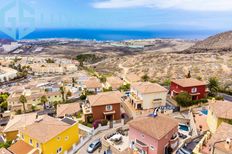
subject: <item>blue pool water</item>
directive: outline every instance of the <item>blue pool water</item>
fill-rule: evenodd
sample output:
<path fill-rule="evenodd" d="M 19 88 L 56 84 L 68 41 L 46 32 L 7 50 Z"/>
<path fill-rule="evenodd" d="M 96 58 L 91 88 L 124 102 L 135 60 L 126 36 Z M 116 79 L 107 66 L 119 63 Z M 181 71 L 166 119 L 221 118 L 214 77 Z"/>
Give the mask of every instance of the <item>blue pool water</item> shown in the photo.
<path fill-rule="evenodd" d="M 202 111 L 201 109 L 201 113 L 205 115 L 208 115 L 208 110 L 207 109 L 203 109 Z"/>
<path fill-rule="evenodd" d="M 179 127 L 180 130 L 185 131 L 189 131 L 189 127 L 185 125 L 180 124 Z"/>

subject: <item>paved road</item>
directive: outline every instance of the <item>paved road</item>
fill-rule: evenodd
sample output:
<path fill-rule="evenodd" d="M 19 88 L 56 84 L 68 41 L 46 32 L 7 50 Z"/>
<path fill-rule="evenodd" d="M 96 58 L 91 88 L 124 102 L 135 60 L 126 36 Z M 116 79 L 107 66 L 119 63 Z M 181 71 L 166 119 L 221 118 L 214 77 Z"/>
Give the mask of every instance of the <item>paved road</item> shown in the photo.
<path fill-rule="evenodd" d="M 100 138 L 100 139 L 108 133 L 117 129 L 118 128 L 120 127 L 116 127 L 116 128 L 109 129 L 105 131 L 102 131 L 97 134 L 90 139 L 86 144 L 82 146 L 82 148 L 78 150 L 76 154 L 89 154 L 87 152 L 87 148 L 89 144 L 95 140 Z M 99 153 L 98 149 L 92 154 L 103 154 L 104 150 L 102 149 L 103 150 Z"/>
<path fill-rule="evenodd" d="M 232 103 L 232 96 L 231 95 L 223 94 L 225 93 L 220 93 L 220 95 L 224 97 L 224 100 L 231 101 Z"/>

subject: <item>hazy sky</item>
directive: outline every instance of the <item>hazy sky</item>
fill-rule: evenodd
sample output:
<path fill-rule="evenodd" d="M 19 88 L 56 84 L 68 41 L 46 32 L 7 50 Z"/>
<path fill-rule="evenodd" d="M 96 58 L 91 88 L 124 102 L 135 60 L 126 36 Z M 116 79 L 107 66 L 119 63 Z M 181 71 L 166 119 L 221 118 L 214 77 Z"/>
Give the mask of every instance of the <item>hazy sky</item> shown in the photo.
<path fill-rule="evenodd" d="M 217 30 L 225 30 L 232 29 L 232 0 L 23 0 L 35 10 L 36 27 L 39 28 L 45 27 L 58 28 L 62 27 L 79 28 L 87 28 L 130 29 L 150 29 L 154 30 L 161 29 L 182 29 L 186 30 L 199 29 L 206 30 L 204 29 Z M 0 0 L 0 8 L 4 7 L 8 0 Z M 17 10 L 13 12 L 17 15 Z"/>

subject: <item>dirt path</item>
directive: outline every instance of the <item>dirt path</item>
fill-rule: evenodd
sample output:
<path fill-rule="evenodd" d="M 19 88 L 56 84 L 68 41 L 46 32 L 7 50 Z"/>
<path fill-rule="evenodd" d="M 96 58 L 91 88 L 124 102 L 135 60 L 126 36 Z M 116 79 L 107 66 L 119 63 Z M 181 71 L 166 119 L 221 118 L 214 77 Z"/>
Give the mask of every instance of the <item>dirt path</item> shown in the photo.
<path fill-rule="evenodd" d="M 128 73 L 129 69 L 130 68 L 124 67 L 121 63 L 117 66 L 122 69 L 123 69 L 123 73 L 122 77 L 125 78 L 127 73 Z"/>

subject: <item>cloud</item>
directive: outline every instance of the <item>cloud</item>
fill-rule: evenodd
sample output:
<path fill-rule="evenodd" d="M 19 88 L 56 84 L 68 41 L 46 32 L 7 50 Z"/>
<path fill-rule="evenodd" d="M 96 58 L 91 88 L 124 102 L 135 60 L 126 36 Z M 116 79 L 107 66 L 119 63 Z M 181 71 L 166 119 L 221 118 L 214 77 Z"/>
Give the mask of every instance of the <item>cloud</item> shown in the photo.
<path fill-rule="evenodd" d="M 128 8 L 145 7 L 161 9 L 177 9 L 181 10 L 198 11 L 232 11 L 232 0 L 99 0 L 97 1 L 96 1 L 92 4 L 94 8 L 106 8 L 104 9 L 111 8 Z"/>

